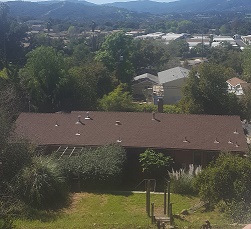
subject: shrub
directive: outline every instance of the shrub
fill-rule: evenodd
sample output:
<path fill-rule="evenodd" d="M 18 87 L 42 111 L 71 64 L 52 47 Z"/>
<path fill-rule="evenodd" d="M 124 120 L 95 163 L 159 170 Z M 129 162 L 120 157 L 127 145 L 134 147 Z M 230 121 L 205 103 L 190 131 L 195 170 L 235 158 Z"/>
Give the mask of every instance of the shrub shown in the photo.
<path fill-rule="evenodd" d="M 162 153 L 156 153 L 154 150 L 148 149 L 143 153 L 141 153 L 139 157 L 139 161 L 141 164 L 142 169 L 143 173 L 147 174 L 148 176 L 152 176 L 152 178 L 155 178 L 159 176 L 165 176 L 165 175 L 173 162 L 172 158 L 168 156 L 166 156 Z"/>
<path fill-rule="evenodd" d="M 1 167 L 2 165 L 3 178 L 5 182 L 10 182 L 16 175 L 16 174 L 26 166 L 31 163 L 32 157 L 32 146 L 26 142 L 18 142 L 20 143 L 15 143 L 6 145 L 4 149 L 0 152 L 0 156 L 2 164 Z"/>
<path fill-rule="evenodd" d="M 117 185 L 121 183 L 123 171 L 124 164 L 126 160 L 126 155 L 125 151 L 122 147 L 117 144 L 102 146 L 95 149 L 87 148 L 78 156 L 73 156 L 69 158 L 63 158 L 59 160 L 65 174 L 70 178 L 80 176 L 82 184 L 84 188 L 91 187 L 104 187 L 108 188 L 110 186 Z"/>
<path fill-rule="evenodd" d="M 195 183 L 198 189 L 200 195 L 203 200 L 209 201 L 210 205 L 214 206 L 221 202 L 221 203 L 225 203 L 225 210 L 223 209 L 233 219 L 239 221 L 243 220 L 251 216 L 249 210 L 247 210 L 247 206 L 251 205 L 251 200 L 250 196 L 251 192 L 251 170 L 250 161 L 237 155 L 225 154 L 221 154 L 215 163 L 210 164 L 207 168 L 203 170 L 201 174 L 197 177 Z"/>
<path fill-rule="evenodd" d="M 68 195 L 65 179 L 62 172 L 59 167 L 56 161 L 51 158 L 44 157 L 34 157 L 31 165 L 27 166 L 21 171 L 13 182 L 14 193 L 22 200 L 27 204 L 36 208 L 40 208 L 55 207 L 63 202 L 67 199 Z"/>
<path fill-rule="evenodd" d="M 193 194 L 196 192 L 193 185 L 194 178 L 201 172 L 201 168 L 200 166 L 196 168 L 191 164 L 190 166 L 189 164 L 189 170 L 187 171 L 184 170 L 186 169 L 181 169 L 178 171 L 171 170 L 173 171 L 171 172 L 169 172 L 169 176 L 171 183 L 171 192 L 179 194 Z"/>
<path fill-rule="evenodd" d="M 168 173 L 168 171 L 173 163 L 173 159 L 169 156 L 166 156 L 162 153 L 158 153 L 153 150 L 149 149 L 148 148 L 145 152 L 140 154 L 139 159 L 142 168 L 142 172 L 145 174 L 145 178 L 150 179 L 155 179 L 157 183 L 156 187 L 157 189 L 162 191 L 165 186 L 165 181 L 167 177 Z"/>

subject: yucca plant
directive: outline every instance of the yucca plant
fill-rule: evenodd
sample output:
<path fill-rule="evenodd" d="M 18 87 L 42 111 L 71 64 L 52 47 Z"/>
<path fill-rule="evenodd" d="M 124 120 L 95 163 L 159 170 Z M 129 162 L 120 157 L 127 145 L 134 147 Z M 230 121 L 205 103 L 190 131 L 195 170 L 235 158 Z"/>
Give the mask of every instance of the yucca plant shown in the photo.
<path fill-rule="evenodd" d="M 28 204 L 34 207 L 38 208 L 53 207 L 63 201 L 67 199 L 68 193 L 66 183 L 60 168 L 56 160 L 48 157 L 44 157 L 34 157 L 31 164 L 23 169 L 14 180 L 15 183 L 13 185 L 14 191 L 17 195 L 20 198 Z"/>

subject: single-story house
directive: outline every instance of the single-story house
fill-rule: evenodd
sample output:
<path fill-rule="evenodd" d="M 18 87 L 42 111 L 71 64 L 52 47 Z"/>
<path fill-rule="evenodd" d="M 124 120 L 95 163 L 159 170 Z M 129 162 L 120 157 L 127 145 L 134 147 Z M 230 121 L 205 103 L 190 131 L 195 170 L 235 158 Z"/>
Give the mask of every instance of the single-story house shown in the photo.
<path fill-rule="evenodd" d="M 189 70 L 182 67 L 176 67 L 158 73 L 159 84 L 163 86 L 163 100 L 164 104 L 174 104 L 178 102 L 181 99 L 182 95 L 182 88 L 188 76 L 190 71 Z"/>
<path fill-rule="evenodd" d="M 154 75 L 147 73 L 134 77 L 134 79 L 132 89 L 132 93 L 134 98 L 139 100 L 143 99 L 148 99 L 148 95 L 152 97 L 152 94 L 154 85 L 158 85 L 159 83 L 158 77 Z"/>
<path fill-rule="evenodd" d="M 147 92 L 147 95 L 152 95 L 152 99 L 157 102 L 156 96 L 160 96 L 163 100 L 163 104 L 174 104 L 178 102 L 181 98 L 182 94 L 182 88 L 185 82 L 185 81 L 189 74 L 189 70 L 182 67 L 176 67 L 163 71 L 159 72 L 157 77 L 148 73 L 138 76 L 134 77 L 132 88 L 134 98 L 143 97 Z"/>
<path fill-rule="evenodd" d="M 19 137 L 27 139 L 38 146 L 44 146 L 48 154 L 55 150 L 61 154 L 67 153 L 69 156 L 81 152 L 82 147 L 96 147 L 114 143 L 120 144 L 126 150 L 128 159 L 130 162 L 132 172 L 138 171 L 139 165 L 138 159 L 139 154 L 150 148 L 170 156 L 174 159 L 177 167 L 187 167 L 191 164 L 205 166 L 222 152 L 230 152 L 244 155 L 248 150 L 246 139 L 240 118 L 237 116 L 201 115 L 181 114 L 150 113 L 130 112 L 103 112 L 93 111 L 89 112 L 79 111 L 73 111 L 69 113 L 21 113 L 16 122 L 15 134 Z"/>

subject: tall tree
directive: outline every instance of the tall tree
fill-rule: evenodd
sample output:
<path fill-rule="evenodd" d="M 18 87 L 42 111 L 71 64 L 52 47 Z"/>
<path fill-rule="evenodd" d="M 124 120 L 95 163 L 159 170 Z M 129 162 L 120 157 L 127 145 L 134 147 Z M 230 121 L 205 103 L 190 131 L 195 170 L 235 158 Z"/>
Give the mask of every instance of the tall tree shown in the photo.
<path fill-rule="evenodd" d="M 62 109 L 62 105 L 63 101 L 67 95 L 64 90 L 67 86 L 68 79 L 63 57 L 61 53 L 56 52 L 56 50 L 51 47 L 44 47 L 42 46 L 35 49 L 27 54 L 28 59 L 26 64 L 24 68 L 20 72 L 22 82 L 26 88 L 29 94 L 31 99 L 31 103 L 37 111 L 44 112 L 52 112 L 59 109 Z"/>
<path fill-rule="evenodd" d="M 119 82 L 125 83 L 129 83 L 132 79 L 134 72 L 134 70 L 132 62 L 132 50 L 133 52 L 132 38 L 126 35 L 122 32 L 117 32 L 110 35 L 106 38 L 104 42 L 101 46 L 101 48 L 97 53 L 95 59 L 102 62 L 111 72 L 115 72 L 116 77 Z"/>
<path fill-rule="evenodd" d="M 99 106 L 100 110 L 109 111 L 132 111 L 134 110 L 134 106 L 133 102 L 132 97 L 126 89 L 126 85 L 125 84 L 121 84 L 106 96 L 105 94 L 103 98 L 99 100 Z"/>
<path fill-rule="evenodd" d="M 183 97 L 181 101 L 182 106 L 184 111 L 188 113 L 194 113 L 217 114 L 221 114 L 238 113 L 239 111 L 232 111 L 233 106 L 232 103 L 238 103 L 234 95 L 229 95 L 227 91 L 227 85 L 226 80 L 230 78 L 228 69 L 222 66 L 215 64 L 204 63 L 199 66 L 191 71 L 188 78 L 186 83 L 183 89 Z"/>
<path fill-rule="evenodd" d="M 246 81 L 251 82 L 251 46 L 246 46 L 248 47 L 244 49 L 242 55 L 242 61 L 243 73 L 243 77 Z"/>
<path fill-rule="evenodd" d="M 157 72 L 164 70 L 165 70 L 164 67 L 168 62 L 170 58 L 170 54 L 167 50 L 167 45 L 164 43 L 160 41 L 152 40 L 144 40 L 136 39 L 138 40 L 134 40 L 135 50 L 133 53 L 133 62 L 137 75 L 142 74 L 146 72 L 153 74 L 157 74 Z"/>
<path fill-rule="evenodd" d="M 100 63 L 92 62 L 87 64 L 83 64 L 79 66 L 74 67 L 69 70 L 71 90 L 71 95 L 68 99 L 68 103 L 67 108 L 74 110 L 85 110 L 96 109 L 97 104 L 97 100 L 112 91 L 113 87 L 113 80 L 110 76 L 107 69 Z"/>
<path fill-rule="evenodd" d="M 24 50 L 21 42 L 26 35 L 26 31 L 28 30 L 27 26 L 19 23 L 13 19 L 10 19 L 8 13 L 9 15 L 9 9 L 8 5 L 2 2 L 0 2 L 0 68 L 7 67 L 7 66 L 9 62 L 16 63 L 20 64 L 22 61 L 23 56 L 24 58 Z"/>

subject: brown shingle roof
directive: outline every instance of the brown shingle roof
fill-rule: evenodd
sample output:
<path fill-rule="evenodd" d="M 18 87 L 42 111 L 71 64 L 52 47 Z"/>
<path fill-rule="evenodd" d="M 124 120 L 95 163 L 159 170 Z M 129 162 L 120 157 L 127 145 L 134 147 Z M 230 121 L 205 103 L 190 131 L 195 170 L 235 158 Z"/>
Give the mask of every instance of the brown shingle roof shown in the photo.
<path fill-rule="evenodd" d="M 75 111 L 70 113 L 21 113 L 16 122 L 16 133 L 20 136 L 27 138 L 40 145 L 67 145 L 98 146 L 113 143 L 120 139 L 122 147 L 135 147 L 178 149 L 192 149 L 230 151 L 247 151 L 247 144 L 239 116 L 193 115 L 155 113 L 156 120 L 152 120 L 152 113 L 104 112 L 90 112 L 91 120 L 85 120 L 86 112 L 80 111 Z M 79 115 L 81 115 L 81 122 L 84 124 L 76 124 Z M 188 142 L 184 142 L 185 138 Z"/>
<path fill-rule="evenodd" d="M 227 83 L 232 84 L 230 85 L 235 86 L 239 84 L 247 83 L 247 82 L 240 79 L 236 77 L 235 77 L 233 78 L 232 78 L 228 80 L 227 79 Z"/>

